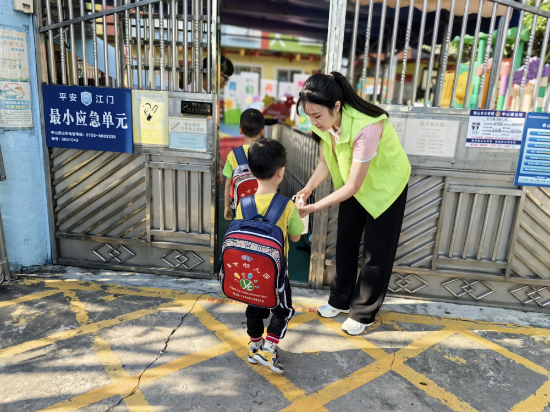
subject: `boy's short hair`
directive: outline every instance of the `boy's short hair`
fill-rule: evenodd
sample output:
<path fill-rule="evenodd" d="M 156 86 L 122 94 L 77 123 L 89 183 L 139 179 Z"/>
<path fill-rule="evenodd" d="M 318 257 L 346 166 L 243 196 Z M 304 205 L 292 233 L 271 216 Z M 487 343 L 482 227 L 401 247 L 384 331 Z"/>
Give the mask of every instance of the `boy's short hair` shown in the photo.
<path fill-rule="evenodd" d="M 258 140 L 257 140 L 250 145 L 248 152 L 248 163 L 249 169 L 253 176 L 259 180 L 267 180 L 272 178 L 276 174 L 278 170 L 286 165 L 286 152 L 284 146 L 277 141 L 272 139 L 263 138 Z"/>
<path fill-rule="evenodd" d="M 265 120 L 263 114 L 259 110 L 250 108 L 246 110 L 241 114 L 240 121 L 240 126 L 244 135 L 248 137 L 255 137 L 259 135 L 265 126 Z"/>

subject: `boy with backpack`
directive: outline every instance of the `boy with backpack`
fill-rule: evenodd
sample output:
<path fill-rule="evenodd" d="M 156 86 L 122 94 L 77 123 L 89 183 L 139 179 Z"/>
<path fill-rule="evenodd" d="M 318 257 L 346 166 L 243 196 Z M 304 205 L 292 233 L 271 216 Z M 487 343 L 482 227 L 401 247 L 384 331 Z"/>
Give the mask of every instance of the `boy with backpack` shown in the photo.
<path fill-rule="evenodd" d="M 236 148 L 228 154 L 223 173 L 226 178 L 225 191 L 224 214 L 225 220 L 233 220 L 235 215 L 237 206 L 242 198 L 254 194 L 257 189 L 257 184 L 256 180 L 249 172 L 247 159 L 249 146 L 264 135 L 265 121 L 261 111 L 254 109 L 247 109 L 241 114 L 239 130 L 244 137 L 244 145 Z"/>
<path fill-rule="evenodd" d="M 259 363 L 277 373 L 283 374 L 283 367 L 279 360 L 277 345 L 285 335 L 289 321 L 295 312 L 292 306 L 291 291 L 287 270 L 288 258 L 288 239 L 297 243 L 304 228 L 297 206 L 289 199 L 277 194 L 277 188 L 283 178 L 286 161 L 286 153 L 284 147 L 277 141 L 270 139 L 260 139 L 250 145 L 248 152 L 248 163 L 251 172 L 258 182 L 258 189 L 255 195 L 243 198 L 237 208 L 236 220 L 232 222 L 223 242 L 220 276 L 223 291 L 228 297 L 249 304 L 246 310 L 247 330 L 251 342 L 248 358 L 249 363 Z M 272 315 L 264 341 L 264 320 Z"/>

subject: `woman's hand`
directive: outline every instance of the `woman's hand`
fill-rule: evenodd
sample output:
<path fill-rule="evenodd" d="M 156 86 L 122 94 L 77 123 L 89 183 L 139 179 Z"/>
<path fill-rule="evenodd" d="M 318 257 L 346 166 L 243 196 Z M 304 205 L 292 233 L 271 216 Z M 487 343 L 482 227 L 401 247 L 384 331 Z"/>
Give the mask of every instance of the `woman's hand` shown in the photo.
<path fill-rule="evenodd" d="M 309 215 L 310 214 L 315 212 L 317 208 L 316 208 L 315 204 L 311 204 L 300 208 L 298 208 L 300 215 L 301 218 L 303 218 Z"/>
<path fill-rule="evenodd" d="M 311 194 L 313 190 L 311 189 L 306 185 L 303 189 L 296 193 L 296 195 L 297 197 L 301 195 L 303 195 L 303 199 L 306 204 L 307 202 L 307 201 L 311 195 Z"/>

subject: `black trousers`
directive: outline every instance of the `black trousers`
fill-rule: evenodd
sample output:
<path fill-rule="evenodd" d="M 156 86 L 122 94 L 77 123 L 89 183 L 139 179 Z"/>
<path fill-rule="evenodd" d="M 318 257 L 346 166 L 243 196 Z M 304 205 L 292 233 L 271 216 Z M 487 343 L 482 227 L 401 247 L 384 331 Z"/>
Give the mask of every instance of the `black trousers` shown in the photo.
<path fill-rule="evenodd" d="M 247 326 L 248 335 L 253 338 L 258 338 L 263 336 L 265 329 L 264 324 L 264 320 L 268 318 L 271 313 L 273 314 L 266 332 L 281 339 L 285 336 L 289 322 L 295 312 L 292 306 L 292 300 L 290 284 L 286 278 L 284 291 L 280 295 L 280 303 L 276 308 L 272 309 L 262 308 L 248 305 L 246 310 Z"/>
<path fill-rule="evenodd" d="M 407 195 L 407 186 L 393 204 L 381 215 L 375 220 L 354 197 L 342 202 L 339 207 L 336 255 L 336 272 L 332 280 L 329 304 L 335 308 L 345 310 L 350 309 L 350 318 L 361 323 L 369 323 L 373 322 L 384 300 L 390 279 L 398 245 L 403 219 Z M 363 229 L 365 230 L 362 268 L 359 275 L 357 265 L 359 257 L 360 240 Z"/>

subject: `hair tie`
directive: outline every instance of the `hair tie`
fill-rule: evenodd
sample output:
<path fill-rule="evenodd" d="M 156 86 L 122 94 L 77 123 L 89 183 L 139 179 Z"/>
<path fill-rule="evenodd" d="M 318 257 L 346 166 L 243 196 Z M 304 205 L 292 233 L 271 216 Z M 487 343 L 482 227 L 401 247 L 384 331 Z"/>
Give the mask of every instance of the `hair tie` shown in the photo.
<path fill-rule="evenodd" d="M 330 73 L 327 75 L 331 77 L 334 79 L 334 76 Z"/>

